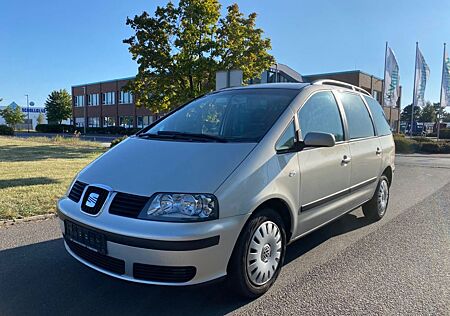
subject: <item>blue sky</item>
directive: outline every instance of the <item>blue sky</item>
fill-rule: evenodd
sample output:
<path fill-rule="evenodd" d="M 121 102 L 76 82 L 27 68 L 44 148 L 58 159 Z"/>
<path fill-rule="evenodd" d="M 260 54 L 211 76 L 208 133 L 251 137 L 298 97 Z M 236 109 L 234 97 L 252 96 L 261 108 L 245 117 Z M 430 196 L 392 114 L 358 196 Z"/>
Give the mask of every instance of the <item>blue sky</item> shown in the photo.
<path fill-rule="evenodd" d="M 438 102 L 442 67 L 442 42 L 450 42 L 450 1 L 386 0 L 371 1 L 341 0 L 318 0 L 312 1 L 286 0 L 282 1 L 264 0 L 228 1 L 222 0 L 223 7 L 237 1 L 243 13 L 258 12 L 258 24 L 272 40 L 272 53 L 279 62 L 287 64 L 302 74 L 341 71 L 357 69 L 383 77 L 385 40 L 389 42 L 397 57 L 403 89 L 403 106 L 411 102 L 414 68 L 415 44 L 417 40 L 431 71 L 431 77 L 427 87 L 425 98 L 434 102 Z M 40 107 L 52 90 L 63 88 L 70 90 L 71 85 L 131 76 L 135 75 L 137 67 L 121 40 L 132 35 L 125 23 L 126 17 L 135 15 L 145 10 L 152 14 L 157 5 L 162 5 L 167 1 L 135 0 L 87 0 L 68 1 L 54 0 L 36 1 L 35 0 L 0 1 L 0 97 L 4 99 L 0 104 L 4 105 L 14 101 L 22 105 L 26 103 L 24 94 L 29 94 L 31 99 Z"/>

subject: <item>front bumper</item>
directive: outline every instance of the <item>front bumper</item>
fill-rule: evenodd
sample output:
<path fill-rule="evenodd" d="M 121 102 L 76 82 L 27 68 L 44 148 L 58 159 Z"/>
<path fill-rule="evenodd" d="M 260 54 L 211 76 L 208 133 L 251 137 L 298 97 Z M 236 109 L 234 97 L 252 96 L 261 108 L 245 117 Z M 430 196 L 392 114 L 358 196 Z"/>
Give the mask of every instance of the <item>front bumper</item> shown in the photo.
<path fill-rule="evenodd" d="M 108 213 L 107 202 L 97 216 L 91 216 L 80 211 L 79 203 L 75 203 L 67 198 L 62 198 L 58 203 L 58 212 L 63 236 L 65 232 L 64 219 L 100 233 L 106 236 L 107 252 L 106 257 L 100 254 L 65 239 L 65 247 L 70 254 L 84 264 L 96 270 L 117 278 L 140 283 L 168 285 L 189 285 L 207 282 L 225 276 L 228 262 L 236 241 L 243 226 L 249 215 L 230 217 L 211 221 L 195 223 L 177 223 L 159 222 L 128 218 L 114 215 Z"/>

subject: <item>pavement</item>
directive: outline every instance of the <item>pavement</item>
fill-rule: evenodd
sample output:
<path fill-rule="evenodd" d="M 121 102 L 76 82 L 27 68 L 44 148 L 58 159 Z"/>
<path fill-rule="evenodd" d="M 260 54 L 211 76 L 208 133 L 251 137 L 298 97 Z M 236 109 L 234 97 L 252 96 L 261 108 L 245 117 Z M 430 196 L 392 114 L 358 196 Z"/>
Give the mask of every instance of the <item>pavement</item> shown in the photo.
<path fill-rule="evenodd" d="M 286 261 L 278 280 L 270 291 L 258 299 L 250 301 L 237 298 L 221 283 L 181 288 L 142 285 L 114 279 L 85 267 L 66 253 L 56 219 L 21 223 L 0 227 L 0 315 L 77 315 L 81 314 L 96 315 L 150 314 L 155 315 L 221 315 L 225 314 L 250 315 L 450 315 L 450 156 L 398 155 L 396 161 L 397 166 L 388 211 L 382 221 L 371 223 L 365 219 L 360 208 L 290 245 L 287 249 Z"/>

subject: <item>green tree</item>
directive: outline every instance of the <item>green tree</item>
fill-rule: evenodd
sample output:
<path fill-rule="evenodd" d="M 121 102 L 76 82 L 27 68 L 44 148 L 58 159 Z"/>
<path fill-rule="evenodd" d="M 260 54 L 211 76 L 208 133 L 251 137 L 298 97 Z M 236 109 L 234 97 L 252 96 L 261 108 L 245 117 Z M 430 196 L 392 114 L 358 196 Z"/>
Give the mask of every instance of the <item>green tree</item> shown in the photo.
<path fill-rule="evenodd" d="M 437 116 L 436 109 L 435 105 L 428 101 L 421 111 L 419 121 L 422 122 L 436 122 L 437 120 Z"/>
<path fill-rule="evenodd" d="M 445 110 L 442 115 L 442 122 L 450 122 L 450 114 L 449 112 L 445 112 Z"/>
<path fill-rule="evenodd" d="M 11 105 L 4 108 L 6 109 L 0 110 L 0 116 L 2 116 L 7 124 L 11 127 L 15 129 L 16 125 L 24 122 L 25 115 L 23 113 L 20 107 L 19 106 L 13 107 Z"/>
<path fill-rule="evenodd" d="M 44 115 L 41 113 L 40 112 L 37 119 L 37 123 L 39 124 L 43 124 L 45 120 Z"/>
<path fill-rule="evenodd" d="M 136 105 L 146 107 L 157 113 L 171 109 L 191 99 L 213 90 L 215 86 L 215 73 L 219 70 L 242 69 L 244 81 L 257 77 L 273 63 L 274 59 L 268 52 L 271 48 L 270 40 L 263 37 L 263 30 L 256 27 L 256 14 L 252 13 L 246 17 L 241 13 L 237 4 L 230 5 L 225 16 L 221 17 L 220 12 L 221 6 L 217 0 L 180 0 L 177 6 L 170 2 L 165 6 L 157 8 L 153 18 L 146 11 L 132 19 L 128 18 L 126 24 L 132 28 L 135 34 L 122 42 L 129 44 L 129 50 L 133 58 L 138 64 L 138 73 L 135 79 L 128 84 L 127 89 L 133 93 Z"/>
<path fill-rule="evenodd" d="M 70 94 L 64 89 L 62 89 L 58 91 L 56 90 L 51 92 L 48 97 L 45 103 L 45 107 L 47 115 L 47 120 L 50 122 L 56 122 L 61 125 L 62 120 L 69 119 L 72 115 L 72 102 Z"/>
<path fill-rule="evenodd" d="M 408 106 L 404 107 L 401 113 L 401 121 L 411 122 L 411 109 L 412 105 L 406 105 Z M 414 121 L 418 121 L 421 115 L 421 109 L 419 106 L 415 106 L 414 109 Z"/>

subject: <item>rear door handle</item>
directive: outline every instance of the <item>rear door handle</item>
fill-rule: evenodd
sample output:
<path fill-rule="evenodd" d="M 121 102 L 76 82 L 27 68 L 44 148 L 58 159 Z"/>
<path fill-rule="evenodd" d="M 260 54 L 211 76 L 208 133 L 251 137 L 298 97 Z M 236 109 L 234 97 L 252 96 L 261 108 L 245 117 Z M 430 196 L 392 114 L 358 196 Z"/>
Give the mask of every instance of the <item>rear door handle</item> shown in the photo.
<path fill-rule="evenodd" d="M 383 152 L 382 151 L 378 146 L 376 150 L 376 155 L 379 155 Z"/>
<path fill-rule="evenodd" d="M 349 156 L 345 155 L 344 154 L 342 161 L 343 164 L 348 164 L 351 160 L 351 158 Z"/>

